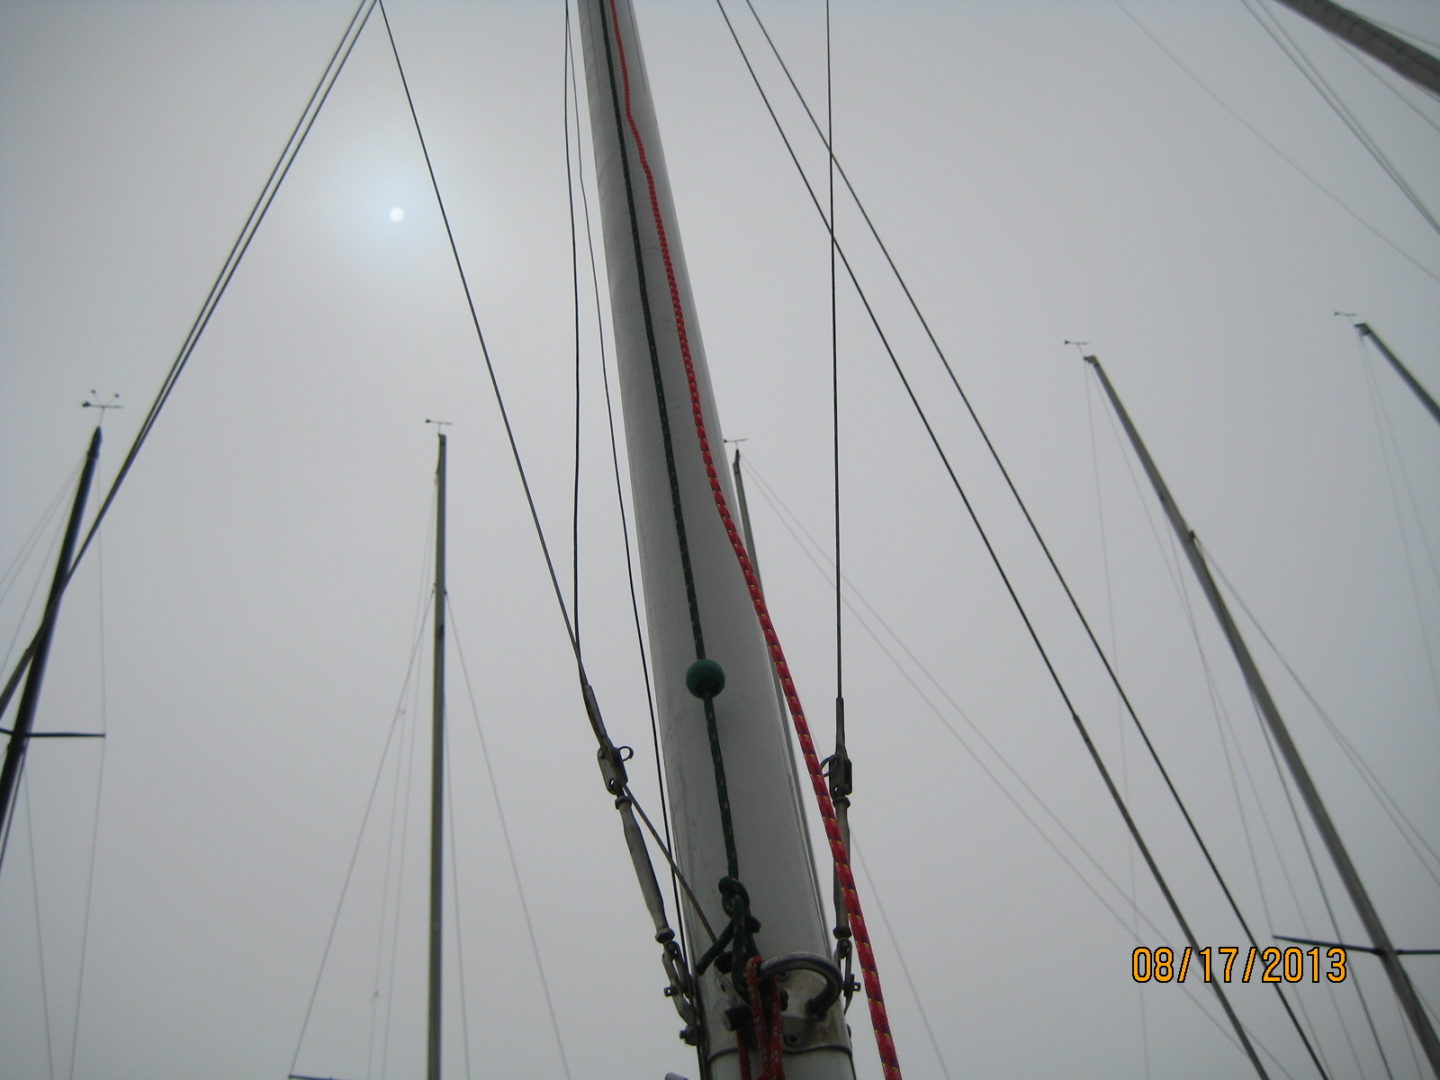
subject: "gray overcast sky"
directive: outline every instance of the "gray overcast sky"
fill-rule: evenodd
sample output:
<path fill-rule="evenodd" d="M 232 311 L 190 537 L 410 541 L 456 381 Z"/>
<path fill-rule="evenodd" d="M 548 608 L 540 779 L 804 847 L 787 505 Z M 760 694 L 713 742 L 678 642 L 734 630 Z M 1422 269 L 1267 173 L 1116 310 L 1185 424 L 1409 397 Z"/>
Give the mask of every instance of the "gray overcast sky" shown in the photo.
<path fill-rule="evenodd" d="M 424 417 L 452 420 L 451 599 L 573 1076 L 693 1076 L 571 678 L 571 667 L 389 53 L 370 26 L 70 592 L 40 718 L 42 729 L 108 731 L 98 743 L 37 743 L 0 887 L 0 1074 L 71 1077 L 79 1077 L 283 1077 L 289 1070 L 341 883 L 397 707 L 424 716 L 405 675 L 422 595 L 434 445 Z M 1309 688 L 1433 847 L 1439 836 L 1440 432 L 1333 310 L 1368 318 L 1431 389 L 1440 389 L 1440 241 L 1239 2 L 840 3 L 835 4 L 835 146 L 1089 613 L 1260 934 L 1333 933 L 1243 687 L 1188 582 L 1193 634 L 1152 498 L 1142 495 L 1068 337 L 1098 350 L 1196 530 Z M 949 1076 L 1246 1076 L 1205 988 L 1133 984 L 1130 949 L 1179 941 L 854 297 L 840 292 L 846 570 L 897 668 L 856 620 L 846 622 L 846 690 L 857 785 L 854 817 L 902 1061 L 910 1077 L 945 1076 L 921 1020 L 919 995 Z M 70 478 L 96 414 L 78 407 L 92 387 L 127 406 L 105 420 L 107 484 L 347 17 L 350 1 L 37 3 L 0 2 L 0 551 L 7 565 Z M 723 423 L 782 502 L 819 538 L 830 533 L 827 242 L 713 5 L 636 3 Z M 561 104 L 561 5 L 393 1 L 390 15 L 553 550 L 568 567 L 573 357 Z M 1181 829 L 929 348 L 847 205 L 838 232 L 1046 641 L 1206 943 L 1236 945 L 1239 935 Z M 336 1078 L 416 1074 L 421 1058 L 419 788 L 403 858 L 387 832 L 426 744 L 398 725 L 297 1070 Z M 562 1076 L 458 662 L 452 664 L 453 758 L 468 1044 L 476 1075 Z M 605 435 L 594 323 L 587 307 L 580 617 L 588 662 L 615 738 L 637 747 L 636 788 L 658 812 Z M 1436 881 L 1396 833 L 1272 653 L 1261 658 L 1400 945 L 1440 946 Z M 1432 209 L 1440 205 L 1440 108 L 1282 11 L 1277 16 Z M 822 718 L 834 693 L 832 599 L 756 482 L 749 485 L 766 585 L 811 712 Z M 1306 986 L 1300 996 L 1335 1076 L 1385 1075 L 1352 987 Z M 822 4 L 757 4 L 813 100 L 823 88 Z M 1314 1075 L 1267 988 L 1230 987 L 1248 1023 L 1290 1076 Z M 1355 958 L 1393 1074 L 1418 1072 L 1388 989 Z M 1420 0 L 1370 0 L 1355 7 L 1422 40 L 1440 41 L 1440 13 Z M 50 556 L 33 556 L 3 600 L 5 642 L 34 625 L 25 597 Z M 1291 166 L 1209 97 L 1126 16 L 1127 10 L 1300 169 Z M 1113 888 L 995 756 L 997 749 L 1119 886 Z M 1118 922 L 1015 809 L 1009 792 L 1118 913 Z M 97 788 L 102 809 L 88 940 L 81 936 Z M 815 178 L 824 158 L 787 103 L 781 112 Z M 860 1004 L 852 1013 L 861 1075 L 879 1074 Z M 1440 1005 L 1440 959 L 1410 964 L 1432 1007 Z M 466 1052 L 453 970 L 449 1064 Z M 1347 940 L 1360 930 L 1323 869 Z M 1129 894 L 1158 929 L 1131 930 Z"/>

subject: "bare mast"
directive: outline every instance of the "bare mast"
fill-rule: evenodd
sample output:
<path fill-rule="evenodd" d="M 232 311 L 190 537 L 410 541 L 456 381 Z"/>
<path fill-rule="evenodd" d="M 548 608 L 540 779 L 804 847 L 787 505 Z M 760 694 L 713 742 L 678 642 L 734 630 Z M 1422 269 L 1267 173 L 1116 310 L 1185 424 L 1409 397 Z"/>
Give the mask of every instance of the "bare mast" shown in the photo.
<path fill-rule="evenodd" d="M 446 587 L 446 437 L 441 431 L 438 435 L 436 483 L 437 487 L 433 639 L 431 814 L 427 1021 L 427 1080 L 441 1080 L 441 1022 L 443 907 L 444 719 L 444 663 Z"/>
<path fill-rule="evenodd" d="M 1440 406 L 1374 330 L 1366 322 L 1359 322 L 1354 325 L 1362 340 L 1369 337 L 1402 380 L 1435 420 L 1440 424 Z"/>
<path fill-rule="evenodd" d="M 61 602 L 72 568 L 72 558 L 86 501 L 98 459 L 102 430 L 97 426 L 91 438 L 57 561 L 50 590 L 24 688 L 0 773 L 0 860 L 3 860 L 11 813 L 19 779 L 30 739 L 49 652 Z M 16 668 L 16 676 L 24 668 Z"/>
<path fill-rule="evenodd" d="M 1440 95 L 1440 60 L 1346 8 L 1329 0 L 1277 0 L 1283 4 L 1331 33 L 1390 67 L 1396 72 L 1435 95 Z"/>
<path fill-rule="evenodd" d="M 695 376 L 694 390 L 713 447 L 722 441 L 630 0 L 583 0 L 579 8 L 621 391 L 665 769 L 675 830 L 675 858 L 715 931 L 735 924 L 716 885 L 738 864 L 749 911 L 761 925 L 753 938 L 769 974 L 788 990 L 783 1020 L 787 1075 L 794 1080 L 853 1078 L 848 1035 L 838 1001 L 839 977 L 829 956 L 828 936 L 789 749 L 789 735 L 775 695 L 769 654 L 712 495 L 692 417 L 692 393 L 682 355 L 688 349 Z M 731 1021 L 744 1012 L 737 971 L 726 974 L 709 961 L 698 975 L 702 1071 L 718 1080 L 740 1076 L 740 1048 Z M 692 905 L 684 911 L 694 966 L 712 943 Z M 723 668 L 723 693 L 702 681 L 686 683 L 701 659 Z M 715 479 L 733 506 L 730 478 L 722 473 Z"/>
<path fill-rule="evenodd" d="M 1136 452 L 1239 665 L 1248 688 L 1325 845 L 1406 1016 L 1437 1077 L 1440 1077 L 1440 1045 L 1430 1021 L 1313 781 L 1205 561 L 1194 534 L 1176 504 L 1138 432 L 1096 357 L 1086 355 Z"/>

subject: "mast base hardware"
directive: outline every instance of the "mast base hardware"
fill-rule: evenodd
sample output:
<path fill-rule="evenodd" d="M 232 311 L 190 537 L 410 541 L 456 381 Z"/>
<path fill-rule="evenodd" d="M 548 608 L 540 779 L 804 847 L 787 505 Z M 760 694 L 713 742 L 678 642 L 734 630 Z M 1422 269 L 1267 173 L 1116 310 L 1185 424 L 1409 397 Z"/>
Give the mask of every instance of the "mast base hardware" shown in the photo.
<path fill-rule="evenodd" d="M 826 957 L 805 953 L 790 953 L 764 961 L 760 968 L 761 978 L 773 978 L 781 994 L 782 1040 L 785 1053 L 803 1053 L 821 1049 L 849 1050 L 843 1011 L 834 1008 L 842 989 L 842 977 L 835 965 Z M 722 1014 L 726 1028 L 733 1031 L 750 1024 L 750 1006 L 735 1000 L 732 990 L 729 1005 Z"/>
<path fill-rule="evenodd" d="M 686 672 L 685 680 L 687 688 L 692 695 L 701 699 L 717 697 L 723 689 L 726 677 L 722 668 L 716 661 L 706 658 L 701 658 L 692 663 Z"/>
<path fill-rule="evenodd" d="M 790 1000 L 800 999 L 804 1013 L 816 1018 L 826 1013 L 839 997 L 843 984 L 840 972 L 828 958 L 807 953 L 790 953 L 764 961 L 760 969 L 761 978 L 774 977 Z"/>

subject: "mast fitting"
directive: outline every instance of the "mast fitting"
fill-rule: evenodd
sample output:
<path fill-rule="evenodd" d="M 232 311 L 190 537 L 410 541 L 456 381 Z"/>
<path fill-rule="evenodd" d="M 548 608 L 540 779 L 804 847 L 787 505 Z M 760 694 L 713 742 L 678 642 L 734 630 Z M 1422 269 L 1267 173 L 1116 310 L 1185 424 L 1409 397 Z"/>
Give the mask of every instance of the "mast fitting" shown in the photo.
<path fill-rule="evenodd" d="M 715 660 L 700 657 L 687 670 L 685 678 L 687 688 L 693 696 L 703 699 L 714 698 L 720 694 L 725 684 L 725 675 L 722 667 Z"/>

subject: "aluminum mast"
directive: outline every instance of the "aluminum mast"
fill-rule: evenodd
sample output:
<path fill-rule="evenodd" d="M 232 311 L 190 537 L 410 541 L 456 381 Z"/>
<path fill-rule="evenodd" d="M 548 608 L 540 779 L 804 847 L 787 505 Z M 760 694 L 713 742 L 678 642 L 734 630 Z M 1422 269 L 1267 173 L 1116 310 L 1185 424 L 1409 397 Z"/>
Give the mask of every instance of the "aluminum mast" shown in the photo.
<path fill-rule="evenodd" d="M 16 791 L 32 732 L 50 647 L 65 589 L 72 571 L 72 558 L 89 490 L 97 463 L 102 436 L 97 425 L 88 447 L 81 477 L 78 484 L 54 572 L 51 586 L 24 689 L 0 774 L 0 860 L 3 860 Z M 17 678 L 23 665 L 16 669 Z"/>
<path fill-rule="evenodd" d="M 1362 340 L 1368 336 L 1407 386 L 1435 420 L 1440 424 L 1440 406 L 1425 388 L 1416 380 L 1414 376 L 1373 329 L 1366 322 L 1359 322 L 1354 325 Z"/>
<path fill-rule="evenodd" d="M 1329 0 L 1277 0 L 1283 4 L 1349 44 L 1367 53 L 1411 81 L 1436 95 L 1440 95 L 1440 60 L 1359 15 Z"/>
<path fill-rule="evenodd" d="M 1140 460 L 1243 673 L 1248 688 L 1327 849 L 1405 1013 L 1435 1073 L 1440 1078 L 1440 1045 L 1425 1010 L 1406 972 L 1290 734 L 1208 568 L 1194 534 L 1181 513 L 1128 414 L 1096 357 L 1086 355 Z"/>
<path fill-rule="evenodd" d="M 432 710 L 432 749 L 427 1024 L 427 1080 L 440 1080 L 442 1043 L 441 1036 L 443 869 L 444 757 L 444 667 L 446 586 L 445 534 L 446 530 L 446 435 L 438 433 L 436 531 L 434 599 Z"/>
<path fill-rule="evenodd" d="M 674 304 L 679 303 L 710 445 L 723 445 L 630 0 L 582 0 L 579 10 L 625 428 L 665 771 L 675 832 L 675 858 L 713 927 L 728 925 L 716 884 L 727 875 L 727 856 L 705 708 L 686 688 L 686 673 L 701 655 L 722 665 L 725 685 L 713 704 L 739 865 L 751 912 L 762 924 L 754 940 L 771 971 L 784 970 L 788 997 L 783 1024 L 787 1075 L 794 1080 L 854 1078 L 847 1030 L 832 991 L 839 991 L 790 750 L 787 726 L 776 699 L 769 655 L 744 581 L 715 505 L 699 448 Z M 711 965 L 698 977 L 702 1030 L 701 1069 L 716 1080 L 740 1076 L 737 1039 L 725 1016 L 739 1001 L 731 979 Z M 694 910 L 684 910 L 693 965 L 711 943 Z M 717 480 L 732 506 L 734 489 L 722 470 Z M 661 223 L 670 260 L 662 257 Z M 812 1016 L 806 1003 L 825 1006 Z"/>

